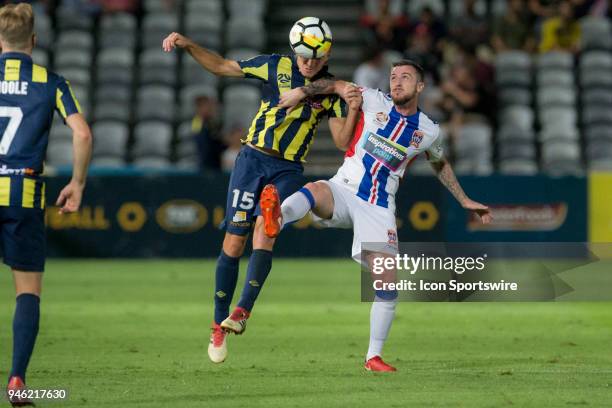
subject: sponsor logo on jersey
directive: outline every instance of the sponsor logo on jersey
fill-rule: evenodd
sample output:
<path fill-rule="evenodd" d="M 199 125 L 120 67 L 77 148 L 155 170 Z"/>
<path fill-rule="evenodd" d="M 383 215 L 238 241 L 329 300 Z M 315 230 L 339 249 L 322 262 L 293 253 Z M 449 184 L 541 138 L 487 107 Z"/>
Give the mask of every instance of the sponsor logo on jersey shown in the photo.
<path fill-rule="evenodd" d="M 236 211 L 233 217 L 232 222 L 238 223 L 246 221 L 247 216 L 245 211 Z"/>
<path fill-rule="evenodd" d="M 32 176 L 36 175 L 36 173 L 33 169 L 29 168 L 19 168 L 17 169 L 9 168 L 5 165 L 0 166 L 0 175 L 25 175 Z"/>
<path fill-rule="evenodd" d="M 423 131 L 419 130 L 415 130 L 412 135 L 410 142 L 410 146 L 413 146 L 414 148 L 418 148 L 425 135 Z"/>
<path fill-rule="evenodd" d="M 383 126 L 387 123 L 389 119 L 389 115 L 383 112 L 379 112 L 377 113 L 376 114 L 376 121 L 379 125 Z"/>
<path fill-rule="evenodd" d="M 277 76 L 277 81 L 282 84 L 290 84 L 291 80 L 290 74 L 280 73 Z"/>
<path fill-rule="evenodd" d="M 394 171 L 397 170 L 407 157 L 407 149 L 404 147 L 383 137 L 374 134 L 368 131 L 367 137 L 363 139 L 363 149 L 377 160 L 379 161 L 385 166 Z"/>

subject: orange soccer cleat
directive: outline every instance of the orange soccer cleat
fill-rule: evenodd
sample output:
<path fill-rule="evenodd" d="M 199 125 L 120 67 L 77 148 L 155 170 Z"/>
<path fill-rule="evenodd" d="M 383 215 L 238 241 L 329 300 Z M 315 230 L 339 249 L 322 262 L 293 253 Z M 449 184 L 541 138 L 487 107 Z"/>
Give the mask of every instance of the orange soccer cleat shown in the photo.
<path fill-rule="evenodd" d="M 21 378 L 17 376 L 12 376 L 9 380 L 7 387 L 7 396 L 9 401 L 13 407 L 32 406 L 36 406 L 33 402 L 27 398 L 19 395 L 15 395 L 15 391 L 16 392 L 27 390 L 27 388 L 25 384 Z"/>
<path fill-rule="evenodd" d="M 375 356 L 368 360 L 365 364 L 365 368 L 367 371 L 384 372 L 393 372 L 397 371 L 396 368 L 384 362 L 380 356 Z"/>
<path fill-rule="evenodd" d="M 264 233 L 270 238 L 274 238 L 279 235 L 281 227 L 281 205 L 279 195 L 276 187 L 272 184 L 268 184 L 263 188 L 260 198 L 260 206 L 263 218 L 264 218 Z"/>

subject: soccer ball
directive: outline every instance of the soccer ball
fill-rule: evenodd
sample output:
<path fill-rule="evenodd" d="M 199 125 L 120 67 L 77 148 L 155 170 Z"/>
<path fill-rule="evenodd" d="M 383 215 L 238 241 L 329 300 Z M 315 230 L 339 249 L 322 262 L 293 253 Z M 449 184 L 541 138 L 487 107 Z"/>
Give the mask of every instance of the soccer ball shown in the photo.
<path fill-rule="evenodd" d="M 289 39 L 291 47 L 296 55 L 306 58 L 321 58 L 328 54 L 332 44 L 332 34 L 330 29 L 326 22 L 316 17 L 304 17 L 295 23 L 289 33 Z"/>

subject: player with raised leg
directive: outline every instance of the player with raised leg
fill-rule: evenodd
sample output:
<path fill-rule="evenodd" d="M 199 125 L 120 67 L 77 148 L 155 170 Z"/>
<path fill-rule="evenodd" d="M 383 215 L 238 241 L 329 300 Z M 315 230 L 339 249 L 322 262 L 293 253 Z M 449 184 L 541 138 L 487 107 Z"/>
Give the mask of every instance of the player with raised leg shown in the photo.
<path fill-rule="evenodd" d="M 6 395 L 13 406 L 34 405 L 32 401 L 14 393 L 25 389 L 26 370 L 33 351 L 39 328 L 40 302 L 42 279 L 44 269 L 46 240 L 44 227 L 45 186 L 41 176 L 54 110 L 58 111 L 73 133 L 74 167 L 71 181 L 61 192 L 56 204 L 62 213 L 77 212 L 81 202 L 92 146 L 92 135 L 69 85 L 65 79 L 33 63 L 31 56 L 35 42 L 33 9 L 29 4 L 22 3 L 17 5 L 6 5 L 0 9 L 0 43 L 2 50 L 0 57 L 0 116 L 7 120 L 0 122 L 0 212 L 1 244 L 4 261 L 12 270 L 16 293 L 16 305 L 13 323 L 13 355 Z"/>
<path fill-rule="evenodd" d="M 331 33 L 326 23 L 316 17 L 306 17 L 295 23 L 289 38 L 296 55 L 261 55 L 247 60 L 237 61 L 226 59 L 211 51 L 201 47 L 179 33 L 171 33 L 163 42 L 163 49 L 168 52 L 177 47 L 184 49 L 205 69 L 218 76 L 255 78 L 262 82 L 262 99 L 260 107 L 243 142 L 243 147 L 237 158 L 231 176 L 228 190 L 225 222 L 226 232 L 216 269 L 214 302 L 215 309 L 208 354 L 213 363 L 223 362 L 227 355 L 226 332 L 243 333 L 254 304 L 272 267 L 272 254 L 274 239 L 265 235 L 257 199 L 266 183 L 274 183 L 281 198 L 289 197 L 303 185 L 303 165 L 319 123 L 324 117 L 328 117 L 331 131 L 335 142 L 349 138 L 353 128 L 345 126 L 345 105 L 337 95 L 312 96 L 301 108 L 290 111 L 278 106 L 281 96 L 292 89 L 298 88 L 318 79 L 331 77 L 326 68 L 331 44 Z M 254 223 L 253 248 L 241 297 L 236 307 L 230 315 L 229 310 L 237 283 L 239 261 Z"/>
<path fill-rule="evenodd" d="M 328 180 L 309 183 L 282 202 L 273 184 L 264 188 L 260 202 L 264 216 L 266 233 L 271 237 L 277 237 L 283 225 L 299 220 L 312 210 L 314 220 L 326 227 L 353 228 L 354 234 L 352 253 L 353 258 L 371 268 L 372 257 L 394 256 L 398 251 L 395 205 L 395 196 L 406 167 L 418 154 L 425 153 L 440 180 L 464 208 L 478 214 L 484 224 L 491 221 L 489 208 L 467 197 L 457 180 L 449 162 L 443 157 L 438 125 L 418 109 L 418 98 L 425 86 L 423 69 L 416 63 L 406 60 L 395 63 L 391 71 L 389 95 L 373 89 L 363 89 L 361 113 L 349 116 L 348 121 L 358 122 L 352 140 L 344 146 L 346 151 L 344 162 L 335 176 Z M 370 323 L 370 342 L 366 357 L 365 369 L 373 371 L 396 371 L 393 367 L 382 360 L 382 348 L 388 336 L 395 313 L 398 292 L 378 290 L 371 308 Z M 323 79 L 285 94 L 281 100 L 281 107 L 298 107 L 303 98 L 322 93 L 337 92 L 346 86 L 346 82 Z M 372 253 L 362 254 L 362 243 L 381 243 L 381 248 Z"/>

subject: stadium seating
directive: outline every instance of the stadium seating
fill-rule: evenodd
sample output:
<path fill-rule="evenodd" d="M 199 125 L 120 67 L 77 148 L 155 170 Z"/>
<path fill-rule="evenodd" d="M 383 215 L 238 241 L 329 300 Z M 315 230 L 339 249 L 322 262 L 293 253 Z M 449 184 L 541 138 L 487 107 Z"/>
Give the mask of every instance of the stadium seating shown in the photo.
<path fill-rule="evenodd" d="M 594 17 L 586 17 L 581 20 L 581 50 L 598 49 L 608 50 L 612 49 L 612 28 L 609 20 L 599 17 L 592 16 Z"/>
<path fill-rule="evenodd" d="M 44 14 L 35 14 L 35 31 L 37 34 L 36 45 L 41 48 L 46 49 L 50 48 L 54 41 L 54 37 L 51 19 L 48 15 Z"/>
<path fill-rule="evenodd" d="M 434 13 L 438 16 L 443 16 L 445 12 L 445 6 L 443 0 L 415 0 L 411 1 L 408 1 L 406 5 L 408 14 L 414 17 L 418 17 L 424 7 L 430 7 Z"/>
<path fill-rule="evenodd" d="M 56 18 L 57 26 L 60 31 L 73 30 L 80 30 L 86 33 L 90 33 L 94 25 L 94 22 L 91 16 L 81 13 L 77 10 L 68 6 L 60 6 L 56 11 Z"/>
<path fill-rule="evenodd" d="M 185 16 L 185 33 L 187 36 L 203 46 L 219 51 L 222 49 L 222 17 L 220 15 L 203 12 L 195 12 Z"/>
<path fill-rule="evenodd" d="M 136 34 L 137 22 L 135 17 L 127 13 L 115 13 L 117 14 L 106 15 L 102 16 L 99 26 L 98 33 L 98 40 L 101 48 L 110 48 L 119 46 L 125 48 L 134 49 L 136 45 L 137 36 Z"/>
<path fill-rule="evenodd" d="M 176 54 L 170 53 L 161 53 L 158 47 L 152 49 L 148 49 L 142 52 L 139 58 L 139 72 L 138 77 L 141 84 L 157 84 L 171 86 L 175 86 L 177 81 L 177 58 Z"/>
<path fill-rule="evenodd" d="M 117 121 L 97 121 L 92 128 L 93 133 L 101 136 L 94 139 L 93 159 L 107 158 L 118 159 L 124 162 L 129 133 L 128 128 L 123 122 Z"/>
<path fill-rule="evenodd" d="M 174 120 L 174 105 L 175 99 L 174 90 L 172 87 L 160 85 L 151 85 L 147 86 L 143 86 L 138 89 L 137 100 L 136 121 L 142 121 L 156 119 L 171 122 Z"/>
<path fill-rule="evenodd" d="M 41 14 L 36 16 L 38 43 L 33 55 L 35 63 L 48 66 L 68 79 L 89 120 L 93 121 L 96 140 L 106 140 L 96 147 L 93 163 L 116 167 L 130 162 L 143 167 L 164 168 L 174 163 L 181 168 L 198 168 L 191 132 L 195 96 L 206 95 L 221 100 L 220 116 L 226 129 L 232 126 L 249 127 L 253 114 L 259 107 L 259 80 L 220 79 L 206 71 L 186 53 L 162 53 L 160 47 L 161 39 L 171 31 L 181 31 L 200 43 L 236 60 L 250 58 L 270 48 L 282 52 L 286 44 L 286 29 L 302 6 L 284 6 L 282 10 L 275 10 L 280 2 L 272 0 L 189 0 L 169 2 L 164 0 L 142 0 L 144 15 L 138 18 L 128 13 L 103 14 L 97 19 L 67 7 L 57 7 L 52 16 Z M 537 55 L 514 51 L 500 53 L 494 58 L 498 111 L 495 129 L 485 123 L 468 124 L 462 129 L 450 155 L 455 161 L 459 172 L 465 174 L 487 174 L 494 170 L 507 174 L 533 174 L 540 170 L 558 174 L 579 172 L 583 169 L 612 168 L 609 157 L 612 131 L 612 27 L 608 19 L 586 16 L 582 21 L 581 52 L 577 54 L 555 51 Z M 329 17 L 334 33 L 334 74 L 350 78 L 361 50 L 351 8 L 345 6 L 346 12 Z M 464 2 L 437 0 L 392 0 L 392 14 L 404 11 L 416 18 L 424 6 L 430 6 L 438 16 L 451 19 L 461 14 Z M 50 139 L 50 164 L 65 163 L 71 155 L 61 156 L 69 135 L 66 126 L 54 126 Z M 316 155 L 324 158 L 325 172 L 333 171 L 340 158 L 332 144 L 319 143 Z M 506 0 L 479 1 L 475 7 L 478 15 L 499 16 L 505 12 Z M 155 154 L 143 150 L 144 129 L 151 129 L 151 124 L 158 124 L 162 130 L 153 140 L 161 141 Z M 410 174 L 431 174 L 429 163 L 417 160 L 410 166 Z M 324 2 L 317 2 L 309 8 L 311 14 L 333 11 L 334 6 L 325 7 Z M 376 0 L 364 0 L 363 5 L 370 12 L 376 12 Z M 104 150 L 112 140 L 123 152 Z"/>
<path fill-rule="evenodd" d="M 54 166 L 67 166 L 72 165 L 73 159 L 73 148 L 71 140 L 53 140 L 53 143 L 49 143 L 48 150 L 47 148 L 46 164 Z"/>
<path fill-rule="evenodd" d="M 171 32 L 180 30 L 178 15 L 164 12 L 155 12 L 157 13 L 147 14 L 144 18 L 140 36 L 142 45 L 146 48 L 159 48 L 163 38 Z"/>
<path fill-rule="evenodd" d="M 264 13 L 267 5 L 265 0 L 229 0 L 227 5 L 230 16 L 237 16 L 248 17 L 252 19 L 256 19 L 263 22 Z"/>
<path fill-rule="evenodd" d="M 265 42 L 265 30 L 262 20 L 255 20 L 248 16 L 236 16 L 238 17 L 231 18 L 227 24 L 225 33 L 226 39 L 226 44 L 228 48 L 244 48 L 263 49 Z"/>
<path fill-rule="evenodd" d="M 219 78 L 201 67 L 198 62 L 185 53 L 184 52 L 182 60 L 182 65 L 180 79 L 184 85 L 204 84 L 216 88 L 219 83 Z"/>
<path fill-rule="evenodd" d="M 160 164 L 162 159 L 169 161 L 171 150 L 172 134 L 172 127 L 168 123 L 159 121 L 143 121 L 136 125 L 134 133 L 134 144 L 132 152 L 135 161 L 140 160 L 141 165 L 151 159 L 149 164 L 154 165 L 154 163 Z"/>
<path fill-rule="evenodd" d="M 261 99 L 260 91 L 253 87 L 246 85 L 234 85 L 225 89 L 223 96 L 224 107 L 223 118 L 223 123 L 226 128 L 230 128 L 235 126 L 239 126 L 245 129 L 249 127 L 253 116 L 257 111 L 259 107 Z"/>

